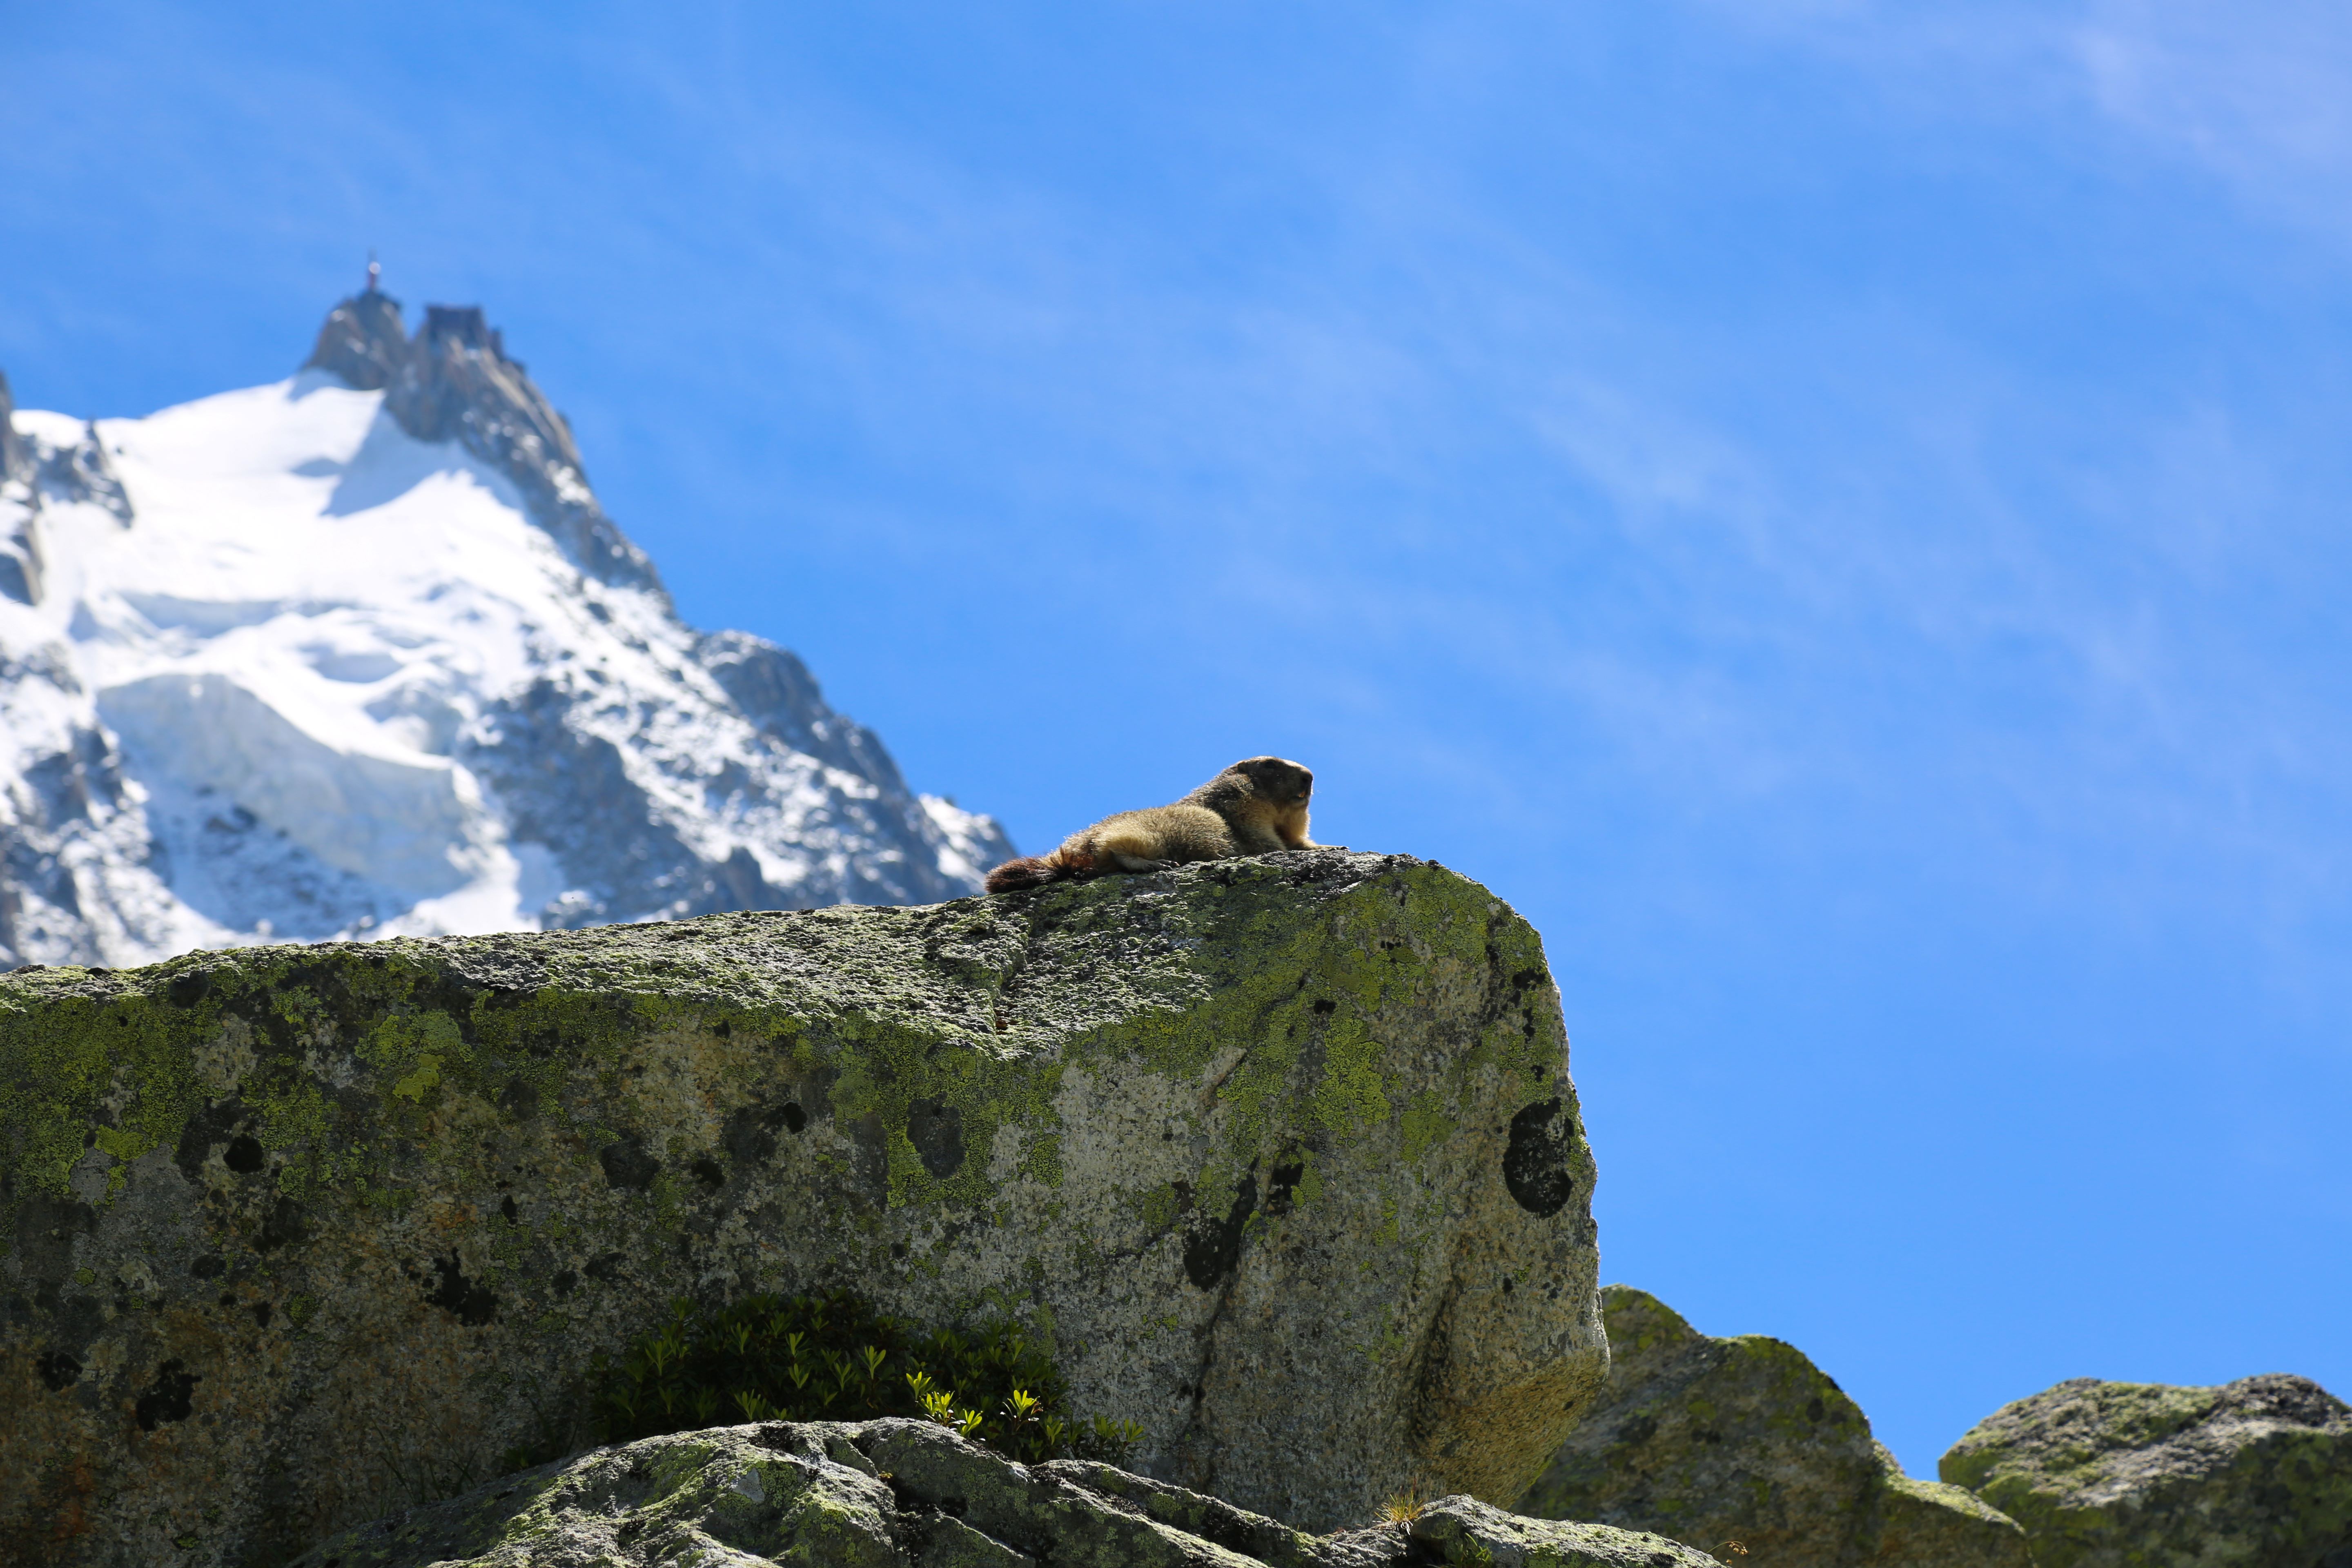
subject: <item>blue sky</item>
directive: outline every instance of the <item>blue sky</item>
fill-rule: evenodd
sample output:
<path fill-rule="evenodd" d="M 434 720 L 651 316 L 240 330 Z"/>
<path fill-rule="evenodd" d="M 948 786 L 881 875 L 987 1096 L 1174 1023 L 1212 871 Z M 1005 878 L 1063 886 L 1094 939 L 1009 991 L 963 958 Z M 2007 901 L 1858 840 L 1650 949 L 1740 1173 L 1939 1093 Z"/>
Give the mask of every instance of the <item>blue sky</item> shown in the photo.
<path fill-rule="evenodd" d="M 881 731 L 915 782 L 1002 816 L 1024 848 L 1268 750 L 1315 766 L 1323 837 L 1437 858 L 1495 887 L 1546 933 L 1600 1163 L 1604 1273 L 1654 1289 L 1710 1331 L 1785 1336 L 1839 1378 L 1915 1473 L 1984 1413 L 2069 1375 L 2199 1384 L 2294 1370 L 2351 1394 L 2352 637 L 2342 612 L 2352 585 L 2352 18 L 2319 3 L 1885 5 L 1850 0 L 1663 0 L 1654 5 L 505 6 L 0 5 L 0 362 L 27 405 L 116 416 L 286 374 L 373 247 L 407 302 L 481 302 L 575 426 L 601 496 L 659 563 L 689 621 L 758 630 L 803 652 L 837 703 Z"/>

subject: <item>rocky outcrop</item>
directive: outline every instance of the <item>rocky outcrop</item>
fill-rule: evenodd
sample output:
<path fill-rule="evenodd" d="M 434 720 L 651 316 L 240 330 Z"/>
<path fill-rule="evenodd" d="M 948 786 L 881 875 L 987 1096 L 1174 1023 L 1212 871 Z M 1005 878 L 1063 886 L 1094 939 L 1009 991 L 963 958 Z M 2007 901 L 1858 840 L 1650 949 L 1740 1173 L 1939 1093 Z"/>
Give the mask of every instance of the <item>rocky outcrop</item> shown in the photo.
<path fill-rule="evenodd" d="M 525 365 L 506 356 L 501 333 L 488 326 L 480 307 L 430 305 L 418 335 L 407 338 L 399 302 L 373 287 L 342 301 L 329 315 L 305 368 L 324 370 L 355 389 L 385 391 L 384 412 L 415 439 L 429 443 L 457 442 L 513 482 L 532 516 L 583 574 L 603 583 L 663 594 L 653 563 L 603 510 L 586 480 L 583 464 L 568 424 L 528 375 Z"/>
<path fill-rule="evenodd" d="M 1535 931 L 1477 885 L 1412 858 L 1319 849 L 913 909 L 844 908 L 564 933 L 211 952 L 139 971 L 40 970 L 0 979 L 0 1559 L 30 1563 L 262 1563 L 341 1529 L 578 1444 L 590 1358 L 647 1329 L 673 1299 L 848 1287 L 919 1325 L 1015 1315 L 1060 1363 L 1076 1412 L 1140 1423 L 1139 1470 L 1312 1531 L 1356 1523 L 1412 1486 L 1506 1501 L 1524 1489 L 1577 1417 L 1605 1366 L 1585 1146 L 1558 1004 Z"/>
<path fill-rule="evenodd" d="M 696 643 L 695 657 L 761 733 L 787 747 L 856 776 L 873 781 L 882 794 L 905 798 L 911 795 L 893 758 L 875 731 L 834 711 L 824 700 L 815 679 L 796 654 L 751 634 L 731 630 L 702 635 Z"/>
<path fill-rule="evenodd" d="M 1657 1533 L 1720 1555 L 1725 1542 L 1739 1542 L 1752 1568 L 2026 1568 L 2027 1544 L 2017 1524 L 1958 1488 L 1911 1479 L 1873 1435 L 1860 1407 L 1792 1345 L 1763 1336 L 1717 1338 L 1702 1334 L 1654 1297 L 1620 1284 L 1601 1292 L 1612 1364 L 1601 1394 L 1540 1479 L 1515 1506 L 1530 1515 L 1588 1520 Z"/>
<path fill-rule="evenodd" d="M 15 427 L 13 397 L 5 374 L 0 374 L 0 595 L 26 605 L 38 603 L 42 595 L 43 563 L 37 529 L 37 493 L 33 481 L 38 462 L 33 447 Z"/>
<path fill-rule="evenodd" d="M 2352 1568 L 2352 1408 L 2307 1379 L 2273 1373 L 2214 1387 L 2183 1387 L 2075 1379 L 2006 1406 L 1974 1427 L 1943 1457 L 1938 1469 L 1946 1482 L 1967 1488 L 2024 1525 L 2038 1568 Z"/>
<path fill-rule="evenodd" d="M 79 439 L 70 444 L 40 448 L 36 485 L 44 498 L 60 503 L 89 503 L 110 514 L 121 527 L 130 528 L 136 520 L 135 509 L 122 480 L 115 469 L 95 421 L 86 421 Z"/>
<path fill-rule="evenodd" d="M 22 438 L 15 428 L 13 395 L 5 374 L 0 372 L 0 484 L 24 477 L 29 472 L 30 456 Z"/>
<path fill-rule="evenodd" d="M 684 1562 L 833 1568 L 1006 1568 L 1044 1562 L 1064 1568 L 1403 1568 L 1409 1564 L 1475 1563 L 1507 1568 L 1710 1568 L 1716 1560 L 1654 1537 L 1601 1527 L 1517 1519 L 1463 1496 L 1444 1499 L 1403 1520 L 1315 1537 L 1219 1500 L 1097 1464 L 1070 1461 L 1020 1466 L 924 1422 L 888 1420 L 850 1425 L 772 1423 L 652 1438 L 512 1475 L 436 1508 L 398 1514 L 328 1540 L 303 1557 L 296 1568 L 551 1568 L 586 1562 L 634 1568 Z"/>

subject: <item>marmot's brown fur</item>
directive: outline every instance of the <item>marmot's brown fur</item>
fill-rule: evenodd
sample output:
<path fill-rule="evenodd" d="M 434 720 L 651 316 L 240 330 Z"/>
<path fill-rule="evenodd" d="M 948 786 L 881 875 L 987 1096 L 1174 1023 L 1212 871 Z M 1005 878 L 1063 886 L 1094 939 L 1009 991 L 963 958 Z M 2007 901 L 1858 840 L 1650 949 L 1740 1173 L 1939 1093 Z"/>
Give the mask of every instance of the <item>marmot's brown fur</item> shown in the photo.
<path fill-rule="evenodd" d="M 1316 847 L 1307 835 L 1313 773 L 1299 763 L 1263 755 L 1236 763 L 1176 804 L 1116 814 L 1073 836 L 1050 855 L 1013 859 L 991 870 L 985 884 L 992 894 L 1030 888 L 1060 879 L 1120 872 L 1149 872 L 1169 864 Z"/>

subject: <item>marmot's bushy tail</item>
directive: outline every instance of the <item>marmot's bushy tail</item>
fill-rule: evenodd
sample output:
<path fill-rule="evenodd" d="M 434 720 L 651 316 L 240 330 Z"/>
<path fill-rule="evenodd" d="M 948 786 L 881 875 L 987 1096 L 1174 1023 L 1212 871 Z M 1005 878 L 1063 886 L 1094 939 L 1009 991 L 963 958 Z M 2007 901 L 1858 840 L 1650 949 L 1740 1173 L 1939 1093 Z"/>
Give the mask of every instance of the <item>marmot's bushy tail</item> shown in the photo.
<path fill-rule="evenodd" d="M 1063 879 L 1088 875 L 1094 870 L 1090 860 L 1083 863 L 1066 847 L 1045 857 L 1025 857 L 1008 861 L 990 871 L 985 881 L 986 891 L 992 894 L 1035 888 Z"/>

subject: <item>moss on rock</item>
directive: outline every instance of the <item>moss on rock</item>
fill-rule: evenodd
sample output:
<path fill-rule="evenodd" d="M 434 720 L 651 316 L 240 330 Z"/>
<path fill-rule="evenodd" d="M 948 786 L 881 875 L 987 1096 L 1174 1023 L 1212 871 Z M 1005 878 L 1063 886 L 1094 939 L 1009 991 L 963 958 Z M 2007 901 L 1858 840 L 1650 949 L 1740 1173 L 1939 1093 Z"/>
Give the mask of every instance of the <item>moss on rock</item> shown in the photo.
<path fill-rule="evenodd" d="M 1653 1295 L 1618 1284 L 1601 1292 L 1613 1363 L 1599 1397 L 1517 1508 L 1538 1516 L 1589 1520 L 1661 1534 L 1758 1568 L 2027 1568 L 2027 1544 L 2017 1524 L 1963 1490 L 1905 1477 L 1892 1454 L 1875 1441 L 1861 1408 L 1795 1347 L 1765 1336 L 1717 1338 L 1702 1334 Z M 1738 1542 L 1745 1556 L 1724 1551 Z"/>
<path fill-rule="evenodd" d="M 2305 1378 L 2271 1373 L 2214 1387 L 2185 1387 L 2075 1379 L 2003 1407 L 1973 1428 L 1942 1458 L 1939 1474 L 2016 1519 L 2027 1531 L 2039 1568 L 2352 1568 L 2352 1408 Z"/>
<path fill-rule="evenodd" d="M 463 1486 L 583 1438 L 587 1366 L 658 1321 L 672 1301 L 850 1288 L 924 1329 L 1011 1317 L 1065 1369 L 1076 1407 L 1142 1426 L 1139 1468 L 1318 1529 L 1352 1517 L 1413 1479 L 1505 1500 L 1539 1468 L 1604 1367 L 1589 1204 L 1591 1181 L 1555 993 L 1534 931 L 1476 884 L 1412 858 L 1307 850 L 915 909 L 845 908 L 559 933 L 202 953 L 139 971 L 22 970 L 0 984 L 0 1556 L 28 1563 L 267 1563 L 340 1525 Z"/>

